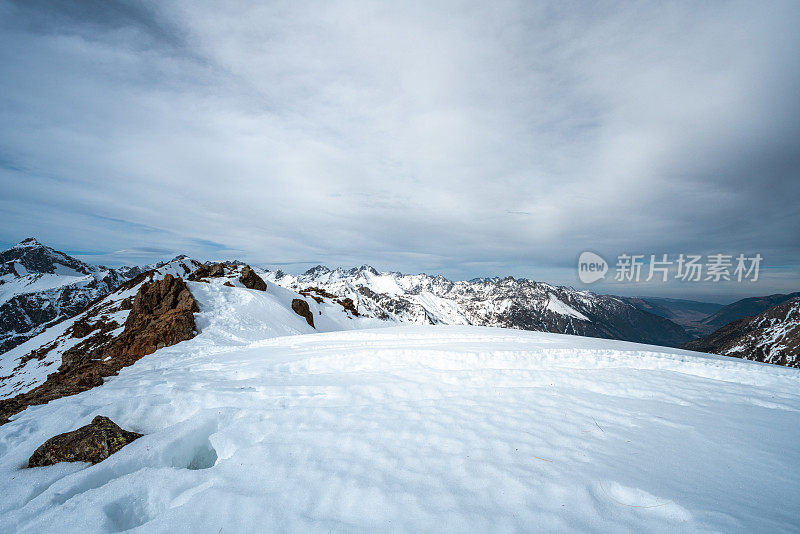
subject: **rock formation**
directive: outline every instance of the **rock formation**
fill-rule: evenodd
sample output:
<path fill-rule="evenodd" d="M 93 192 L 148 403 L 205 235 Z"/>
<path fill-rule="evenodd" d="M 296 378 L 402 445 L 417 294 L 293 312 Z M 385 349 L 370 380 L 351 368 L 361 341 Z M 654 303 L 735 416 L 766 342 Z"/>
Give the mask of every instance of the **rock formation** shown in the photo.
<path fill-rule="evenodd" d="M 311 327 L 314 327 L 314 322 L 312 313 L 307 302 L 301 299 L 293 299 L 291 305 L 294 312 L 301 316 L 305 318 L 308 323 Z"/>
<path fill-rule="evenodd" d="M 263 279 L 255 273 L 249 265 L 245 265 L 242 270 L 242 274 L 239 280 L 246 288 L 263 291 L 266 291 L 267 287 Z"/>
<path fill-rule="evenodd" d="M 73 462 L 80 461 L 94 464 L 99 463 L 118 451 L 123 447 L 143 435 L 124 430 L 108 418 L 103 416 L 96 416 L 90 424 L 73 431 L 60 434 L 49 439 L 37 449 L 29 459 L 28 467 L 38 467 L 50 465 L 60 462 Z"/>

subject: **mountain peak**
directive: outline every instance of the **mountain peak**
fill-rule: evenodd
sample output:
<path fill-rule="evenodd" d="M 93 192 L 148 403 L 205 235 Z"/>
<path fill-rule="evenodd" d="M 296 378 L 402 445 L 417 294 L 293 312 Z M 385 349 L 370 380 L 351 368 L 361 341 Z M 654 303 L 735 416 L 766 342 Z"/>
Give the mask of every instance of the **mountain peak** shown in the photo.
<path fill-rule="evenodd" d="M 308 275 L 316 275 L 323 274 L 331 272 L 331 270 L 325 266 L 321 265 L 318 265 L 308 270 L 303 274 Z"/>
<path fill-rule="evenodd" d="M 376 275 L 380 274 L 375 268 L 367 264 L 364 264 L 360 266 L 359 270 L 368 272 L 374 275 Z"/>
<path fill-rule="evenodd" d="M 12 247 L 13 248 L 25 248 L 42 247 L 46 247 L 34 237 L 28 237 Z"/>

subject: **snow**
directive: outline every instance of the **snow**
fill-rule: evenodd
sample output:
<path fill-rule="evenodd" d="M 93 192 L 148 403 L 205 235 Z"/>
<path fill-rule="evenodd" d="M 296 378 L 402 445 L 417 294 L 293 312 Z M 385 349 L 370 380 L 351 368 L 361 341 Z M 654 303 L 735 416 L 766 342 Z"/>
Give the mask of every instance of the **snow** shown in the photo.
<path fill-rule="evenodd" d="M 576 318 L 585 321 L 590 321 L 587 317 L 572 308 L 556 297 L 551 292 L 547 295 L 549 297 L 546 305 L 546 309 L 557 314 Z"/>
<path fill-rule="evenodd" d="M 379 293 L 394 295 L 404 294 L 404 290 L 398 285 L 397 280 L 388 273 L 374 274 L 368 271 L 364 271 L 363 274 L 367 281 L 367 286 Z"/>
<path fill-rule="evenodd" d="M 795 531 L 800 500 L 800 370 L 653 346 L 544 333 L 468 326 L 411 326 L 363 329 L 380 323 L 328 313 L 327 305 L 308 300 L 323 333 L 316 332 L 286 307 L 294 293 L 270 284 L 266 293 L 203 283 L 188 284 L 200 305 L 198 337 L 146 356 L 97 389 L 27 409 L 0 430 L 0 532 L 285 532 L 514 532 L 521 531 L 600 532 Z M 145 435 L 99 465 L 63 464 L 33 469 L 22 468 L 33 450 L 46 439 L 85 424 L 100 414 Z"/>
<path fill-rule="evenodd" d="M 37 293 L 57 289 L 62 289 L 68 286 L 83 286 L 91 283 L 95 278 L 91 275 L 66 276 L 55 274 L 43 273 L 45 274 L 27 274 L 23 276 L 16 277 L 12 277 L 8 275 L 2 277 L 4 283 L 0 285 L 0 305 L 19 295 Z M 17 262 L 16 267 L 22 266 Z"/>
<path fill-rule="evenodd" d="M 436 323 L 440 323 L 458 325 L 465 325 L 470 323 L 462 314 L 456 302 L 439 297 L 428 291 L 425 291 L 416 296 L 416 299 Z"/>

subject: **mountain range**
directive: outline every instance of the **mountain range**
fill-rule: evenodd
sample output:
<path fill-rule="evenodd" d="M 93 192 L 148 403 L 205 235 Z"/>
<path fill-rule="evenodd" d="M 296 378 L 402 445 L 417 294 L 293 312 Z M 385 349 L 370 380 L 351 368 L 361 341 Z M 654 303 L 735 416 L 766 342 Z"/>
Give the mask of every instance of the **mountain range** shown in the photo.
<path fill-rule="evenodd" d="M 330 268 L 320 265 L 298 275 L 254 268 L 263 279 L 312 299 L 348 301 L 358 316 L 393 323 L 490 326 L 604 338 L 675 347 L 679 346 L 718 353 L 730 353 L 731 329 L 742 329 L 745 323 L 738 323 L 723 335 L 701 343 L 696 341 L 729 323 L 760 314 L 774 306 L 799 297 L 798 293 L 744 299 L 728 305 L 655 297 L 623 297 L 601 294 L 514 277 L 478 278 L 466 281 L 453 281 L 440 275 L 381 272 L 368 265 L 350 269 Z M 0 253 L 0 355 L 18 346 L 54 325 L 74 316 L 121 285 L 154 270 L 185 277 L 202 263 L 184 255 L 158 264 L 116 268 L 91 265 L 45 245 L 32 237 Z M 764 361 L 785 361 L 784 356 L 772 356 L 762 348 L 757 359 Z M 243 267 L 243 262 L 229 262 L 231 266 Z M 755 323 L 748 323 L 748 332 L 752 333 Z"/>
<path fill-rule="evenodd" d="M 666 318 L 640 309 L 619 297 L 598 294 L 521 278 L 482 278 L 465 281 L 452 281 L 440 275 L 417 274 L 413 275 L 391 272 L 380 272 L 368 265 L 350 269 L 331 269 L 320 265 L 296 276 L 279 271 L 265 272 L 265 278 L 277 284 L 297 291 L 307 288 L 318 288 L 326 293 L 354 300 L 360 313 L 386 320 L 414 324 L 443 324 L 489 326 L 569 334 L 672 346 L 677 346 L 691 339 L 681 326 Z"/>

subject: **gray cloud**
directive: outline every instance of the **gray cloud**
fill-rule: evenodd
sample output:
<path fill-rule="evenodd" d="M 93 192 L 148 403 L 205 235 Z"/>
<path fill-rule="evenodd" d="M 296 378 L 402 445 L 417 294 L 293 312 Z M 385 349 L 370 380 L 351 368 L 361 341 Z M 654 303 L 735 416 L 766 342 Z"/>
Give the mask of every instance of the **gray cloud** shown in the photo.
<path fill-rule="evenodd" d="M 798 284 L 800 164 L 800 66 L 796 60 L 800 11 L 796 3 L 597 4 L 507 2 L 365 5 L 361 3 L 228 3 L 22 2 L 0 6 L 0 77 L 6 81 L 0 100 L 0 206 L 4 220 L 0 239 L 12 242 L 32 233 L 65 249 L 122 250 L 163 249 L 209 257 L 229 254 L 260 262 L 362 264 L 401 270 L 439 272 L 458 277 L 510 274 L 577 284 L 572 267 L 579 252 L 592 248 L 611 258 L 621 252 L 668 253 L 759 252 L 781 269 L 758 293 Z"/>

